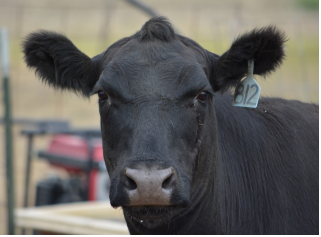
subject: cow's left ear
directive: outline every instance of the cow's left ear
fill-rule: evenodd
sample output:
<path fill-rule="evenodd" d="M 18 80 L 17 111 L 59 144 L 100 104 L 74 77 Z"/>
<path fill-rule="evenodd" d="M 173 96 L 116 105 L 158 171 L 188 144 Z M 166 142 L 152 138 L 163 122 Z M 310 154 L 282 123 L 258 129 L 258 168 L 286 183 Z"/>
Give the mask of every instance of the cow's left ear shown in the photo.
<path fill-rule="evenodd" d="M 254 61 L 254 74 L 265 76 L 269 74 L 279 66 L 280 66 L 285 56 L 284 49 L 284 44 L 287 40 L 284 33 L 280 32 L 274 25 L 254 30 L 238 37 L 232 44 L 229 50 L 217 59 L 217 55 L 210 55 L 212 63 L 212 71 L 210 81 L 214 91 L 219 91 L 223 92 L 236 85 L 246 75 L 248 67 L 248 60 L 253 59 Z"/>

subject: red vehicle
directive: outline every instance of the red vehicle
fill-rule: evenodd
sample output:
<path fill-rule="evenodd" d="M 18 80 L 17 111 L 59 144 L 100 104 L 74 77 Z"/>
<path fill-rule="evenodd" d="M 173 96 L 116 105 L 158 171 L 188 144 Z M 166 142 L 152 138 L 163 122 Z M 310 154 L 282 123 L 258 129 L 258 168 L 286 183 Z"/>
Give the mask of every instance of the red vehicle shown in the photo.
<path fill-rule="evenodd" d="M 69 175 L 69 179 L 62 179 L 56 175 L 52 176 L 47 179 L 42 181 L 37 184 L 36 202 L 36 206 L 78 201 L 95 200 L 109 200 L 109 177 L 105 165 L 103 157 L 102 142 L 100 136 L 85 136 L 65 134 L 59 134 L 54 136 L 49 145 L 47 150 L 38 152 L 40 158 L 45 159 L 53 166 L 58 167 L 67 171 Z"/>

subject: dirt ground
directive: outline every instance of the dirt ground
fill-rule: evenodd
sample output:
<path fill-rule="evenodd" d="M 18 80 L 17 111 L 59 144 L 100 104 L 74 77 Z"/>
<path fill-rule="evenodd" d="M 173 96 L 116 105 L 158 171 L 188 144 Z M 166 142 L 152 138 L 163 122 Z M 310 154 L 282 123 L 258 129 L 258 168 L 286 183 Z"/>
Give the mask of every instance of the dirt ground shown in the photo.
<path fill-rule="evenodd" d="M 12 109 L 13 118 L 44 119 L 60 119 L 67 120 L 76 128 L 99 128 L 99 116 L 96 96 L 87 101 L 71 93 L 54 91 L 35 78 L 34 71 L 27 69 L 23 61 L 20 44 L 24 36 L 33 31 L 40 29 L 52 30 L 65 33 L 81 51 L 92 57 L 106 49 L 110 44 L 123 37 L 131 35 L 140 29 L 149 16 L 124 1 L 111 0 L 107 1 L 101 0 L 82 1 L 76 0 L 58 0 L 54 1 L 46 0 L 0 0 L 0 26 L 8 27 L 10 36 L 10 74 Z M 262 89 L 261 96 L 275 96 L 309 102 L 319 103 L 319 18 L 318 10 L 305 9 L 300 5 L 301 1 L 287 0 L 261 0 L 257 1 L 243 0 L 216 1 L 204 0 L 193 1 L 165 0 L 161 1 L 151 0 L 146 2 L 160 14 L 168 17 L 179 33 L 195 40 L 205 48 L 218 54 L 225 52 L 234 38 L 241 33 L 257 27 L 274 24 L 285 31 L 289 39 L 286 46 L 287 58 L 282 67 L 266 79 L 256 78 Z M 16 208 L 22 207 L 23 200 L 27 139 L 19 133 L 26 125 L 14 125 L 13 131 L 14 151 L 14 168 L 15 200 Z M 5 173 L 4 129 L 2 124 L 0 130 L 0 234 L 7 234 L 7 225 Z M 32 165 L 29 205 L 34 205 L 34 188 L 37 182 L 47 176 L 50 172 L 54 172 L 45 161 L 37 159 L 34 155 Z M 45 149 L 51 136 L 36 137 L 34 151 Z M 0 118 L 3 118 L 4 108 L 1 102 L 0 107 Z"/>

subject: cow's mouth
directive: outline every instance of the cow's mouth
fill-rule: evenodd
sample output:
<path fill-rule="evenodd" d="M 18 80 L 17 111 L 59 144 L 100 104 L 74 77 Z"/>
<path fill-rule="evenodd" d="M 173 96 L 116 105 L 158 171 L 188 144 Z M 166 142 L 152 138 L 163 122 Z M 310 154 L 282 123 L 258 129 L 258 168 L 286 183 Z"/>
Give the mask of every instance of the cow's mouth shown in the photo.
<path fill-rule="evenodd" d="M 174 206 L 135 206 L 133 207 L 123 207 L 124 212 L 128 215 L 134 219 L 138 221 L 157 220 L 165 219 L 171 216 L 174 209 Z"/>
<path fill-rule="evenodd" d="M 140 223 L 148 228 L 154 228 L 160 225 L 165 221 L 168 221 L 176 212 L 177 206 L 136 206 L 132 207 L 128 206 L 124 206 L 123 209 L 125 215 L 135 221 Z"/>

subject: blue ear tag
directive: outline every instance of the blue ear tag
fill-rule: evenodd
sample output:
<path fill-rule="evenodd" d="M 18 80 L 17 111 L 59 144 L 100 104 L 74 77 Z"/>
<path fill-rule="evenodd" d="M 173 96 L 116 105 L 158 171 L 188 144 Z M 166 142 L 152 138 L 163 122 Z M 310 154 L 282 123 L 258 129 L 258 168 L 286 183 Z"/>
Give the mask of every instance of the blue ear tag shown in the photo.
<path fill-rule="evenodd" d="M 243 107 L 256 108 L 258 103 L 260 93 L 261 89 L 260 87 L 253 77 L 254 64 L 254 60 L 249 60 L 248 63 L 248 70 L 247 77 L 240 82 L 236 87 L 235 89 L 233 102 L 233 106 Z"/>

